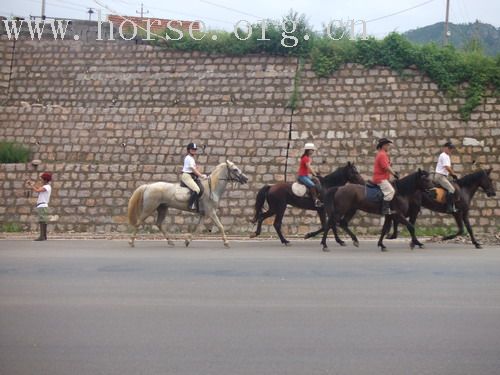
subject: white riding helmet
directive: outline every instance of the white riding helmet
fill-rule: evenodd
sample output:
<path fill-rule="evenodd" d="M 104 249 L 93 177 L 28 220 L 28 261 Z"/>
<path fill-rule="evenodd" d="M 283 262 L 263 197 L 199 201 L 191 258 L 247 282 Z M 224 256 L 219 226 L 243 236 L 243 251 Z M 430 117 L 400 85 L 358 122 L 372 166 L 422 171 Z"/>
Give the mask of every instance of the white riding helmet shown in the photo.
<path fill-rule="evenodd" d="M 312 143 L 306 143 L 304 146 L 304 151 L 311 150 L 317 151 L 315 150 L 317 150 L 316 146 Z"/>

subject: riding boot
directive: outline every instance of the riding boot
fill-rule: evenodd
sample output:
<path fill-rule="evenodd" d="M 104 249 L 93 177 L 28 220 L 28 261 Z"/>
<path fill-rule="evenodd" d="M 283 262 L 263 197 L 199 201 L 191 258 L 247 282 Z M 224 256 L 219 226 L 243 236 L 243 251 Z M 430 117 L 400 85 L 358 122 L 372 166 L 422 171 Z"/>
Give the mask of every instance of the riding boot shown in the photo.
<path fill-rule="evenodd" d="M 195 205 L 196 203 L 196 213 L 197 211 L 200 215 L 204 215 L 204 210 L 202 205 L 201 204 L 200 200 L 200 196 L 198 193 L 196 199 Z"/>
<path fill-rule="evenodd" d="M 381 211 L 382 215 L 389 215 L 391 214 L 391 210 L 390 205 L 391 201 L 387 201 L 383 200 L 382 203 L 382 209 Z"/>
<path fill-rule="evenodd" d="M 318 191 L 316 187 L 311 187 L 310 189 L 310 193 L 316 207 L 322 207 L 323 205 L 322 201 L 320 200 Z"/>
<path fill-rule="evenodd" d="M 191 191 L 191 194 L 188 203 L 188 208 L 192 210 L 196 210 L 196 204 L 198 195 L 195 191 Z"/>
<path fill-rule="evenodd" d="M 39 223 L 39 228 L 40 234 L 38 238 L 34 239 L 34 241 L 42 241 L 46 240 L 46 224 L 44 223 Z"/>
<path fill-rule="evenodd" d="M 454 213 L 458 210 L 455 209 L 454 200 L 454 194 L 449 192 L 447 192 L 446 197 L 446 212 L 449 213 Z"/>

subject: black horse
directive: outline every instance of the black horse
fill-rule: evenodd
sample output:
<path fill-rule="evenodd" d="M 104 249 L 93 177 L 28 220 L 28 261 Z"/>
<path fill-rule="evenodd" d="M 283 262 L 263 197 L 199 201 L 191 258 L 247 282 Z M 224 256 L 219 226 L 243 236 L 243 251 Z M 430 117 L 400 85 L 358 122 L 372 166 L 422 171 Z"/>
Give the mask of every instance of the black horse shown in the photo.
<path fill-rule="evenodd" d="M 339 238 L 337 232 L 337 223 L 352 238 L 354 246 L 359 246 L 359 241 L 353 232 L 349 229 L 348 224 L 358 210 L 380 215 L 381 209 L 381 202 L 367 199 L 365 186 L 352 184 L 326 190 L 324 203 L 328 216 L 328 220 L 325 226 L 321 243 L 324 251 L 328 251 L 328 247 L 326 241 L 329 229 L 333 229 L 336 241 L 342 245 L 346 244 Z M 415 235 L 414 227 L 406 218 L 409 207 L 409 197 L 413 195 L 416 191 L 425 191 L 433 186 L 428 173 L 420 169 L 412 174 L 394 182 L 396 193 L 391 203 L 392 214 L 385 216 L 389 217 L 406 225 L 412 238 L 410 245 L 412 249 L 416 245 L 421 247 L 424 245 L 419 242 Z M 386 248 L 383 243 L 383 230 L 378 245 L 384 252 Z"/>
<path fill-rule="evenodd" d="M 465 176 L 457 180 L 454 184 L 457 189 L 458 200 L 454 203 L 457 210 L 453 215 L 458 226 L 458 232 L 452 235 L 443 237 L 443 240 L 449 240 L 464 234 L 464 224 L 476 248 L 481 248 L 481 244 L 475 239 L 469 219 L 469 211 L 472 200 L 477 190 L 481 187 L 488 197 L 496 196 L 494 185 L 490 177 L 491 169 L 486 170 L 481 170 Z M 422 206 L 436 212 L 446 213 L 446 203 L 439 203 L 428 194 L 417 192 L 410 198 L 410 206 L 408 212 L 409 221 L 414 225 Z M 398 223 L 394 220 L 394 230 L 392 235 L 388 238 L 393 239 L 397 238 L 397 229 Z M 386 218 L 389 229 L 392 221 L 390 218 Z"/>
<path fill-rule="evenodd" d="M 286 208 L 288 204 L 303 209 L 317 211 L 321 222 L 321 228 L 317 231 L 306 234 L 306 239 L 322 232 L 326 220 L 325 215 L 324 207 L 315 207 L 313 200 L 309 197 L 298 197 L 292 191 L 292 183 L 283 182 L 272 185 L 267 185 L 260 189 L 257 195 L 255 206 L 255 214 L 253 222 L 258 224 L 256 230 L 250 237 L 259 236 L 261 232 L 262 222 L 266 219 L 276 214 L 273 225 L 283 245 L 288 245 L 289 241 L 284 237 L 281 231 L 282 222 Z M 330 174 L 324 177 L 318 177 L 320 181 L 322 189 L 343 185 L 349 182 L 356 184 L 362 184 L 365 182 L 352 162 L 348 162 L 346 166 L 340 167 Z M 269 211 L 263 212 L 263 207 L 266 200 L 269 207 Z"/>

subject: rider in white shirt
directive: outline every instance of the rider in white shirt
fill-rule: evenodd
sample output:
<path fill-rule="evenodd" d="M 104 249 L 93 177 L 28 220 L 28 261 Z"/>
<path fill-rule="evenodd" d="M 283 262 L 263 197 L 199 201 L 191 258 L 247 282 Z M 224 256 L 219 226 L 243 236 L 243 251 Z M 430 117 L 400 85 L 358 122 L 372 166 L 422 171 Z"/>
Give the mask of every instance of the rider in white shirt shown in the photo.
<path fill-rule="evenodd" d="M 192 192 L 188 205 L 190 209 L 200 212 L 199 199 L 200 194 L 201 190 L 196 180 L 199 178 L 207 179 L 207 176 L 199 171 L 196 164 L 195 157 L 197 150 L 197 145 L 194 143 L 189 143 L 187 147 L 187 154 L 184 159 L 184 163 L 182 171 L 181 180 Z"/>
<path fill-rule="evenodd" d="M 454 205 L 454 198 L 455 188 L 448 178 L 449 175 L 455 180 L 458 178 L 451 167 L 451 160 L 450 156 L 452 151 L 455 147 L 451 142 L 446 142 L 443 146 L 443 150 L 438 159 L 438 160 L 435 172 L 435 182 L 446 190 L 447 190 L 446 200 L 447 206 L 447 212 L 452 213 L 456 212 Z"/>

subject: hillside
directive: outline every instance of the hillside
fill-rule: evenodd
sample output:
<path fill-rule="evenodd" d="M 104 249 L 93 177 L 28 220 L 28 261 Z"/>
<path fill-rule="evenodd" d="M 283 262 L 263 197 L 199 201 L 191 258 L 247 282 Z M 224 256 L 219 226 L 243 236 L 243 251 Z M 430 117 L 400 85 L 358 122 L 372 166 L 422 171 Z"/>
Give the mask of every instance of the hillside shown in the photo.
<path fill-rule="evenodd" d="M 500 53 L 500 28 L 497 28 L 492 25 L 483 23 L 476 21 L 477 22 L 466 24 L 449 24 L 449 29 L 451 33 L 450 38 L 450 43 L 456 47 L 461 49 L 466 48 L 470 44 L 472 40 L 478 40 L 484 52 L 489 55 L 494 56 Z M 408 31 L 403 34 L 411 41 L 419 44 L 423 44 L 431 42 L 435 42 L 439 44 L 443 43 L 444 31 L 444 23 L 440 22 L 435 24 Z"/>

